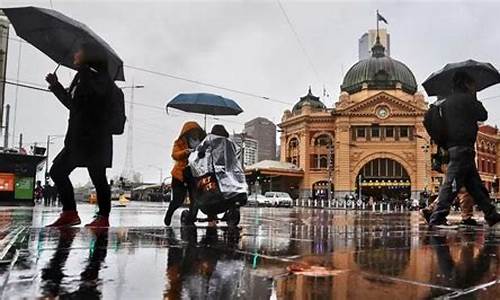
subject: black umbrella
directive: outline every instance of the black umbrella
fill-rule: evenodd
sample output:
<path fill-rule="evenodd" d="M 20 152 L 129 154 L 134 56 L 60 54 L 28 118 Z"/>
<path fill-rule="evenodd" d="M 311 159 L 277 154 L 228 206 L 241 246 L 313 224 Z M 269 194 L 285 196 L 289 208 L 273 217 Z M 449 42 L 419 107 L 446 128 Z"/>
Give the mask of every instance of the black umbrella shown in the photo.
<path fill-rule="evenodd" d="M 110 46 L 87 26 L 57 11 L 49 9 L 36 7 L 16 7 L 14 8 L 2 8 L 3 11 L 15 29 L 17 35 L 25 40 L 37 48 L 58 63 L 70 68 L 74 68 L 73 61 L 73 55 L 80 47 L 84 43 L 90 42 L 99 46 L 106 53 L 108 65 L 108 70 L 112 79 L 124 81 L 123 62 Z"/>
<path fill-rule="evenodd" d="M 187 112 L 203 114 L 205 115 L 205 124 L 206 122 L 206 115 L 237 115 L 244 111 L 234 100 L 213 94 L 205 93 L 188 93 L 186 94 L 179 94 L 167 104 L 166 108 L 175 108 Z"/>
<path fill-rule="evenodd" d="M 431 74 L 422 84 L 424 88 L 429 96 L 447 96 L 451 94 L 453 89 L 453 77 L 458 72 L 465 72 L 475 80 L 477 92 L 495 84 L 500 83 L 500 74 L 496 68 L 492 64 L 473 60 L 468 60 L 460 62 L 447 64 L 442 69 Z"/>

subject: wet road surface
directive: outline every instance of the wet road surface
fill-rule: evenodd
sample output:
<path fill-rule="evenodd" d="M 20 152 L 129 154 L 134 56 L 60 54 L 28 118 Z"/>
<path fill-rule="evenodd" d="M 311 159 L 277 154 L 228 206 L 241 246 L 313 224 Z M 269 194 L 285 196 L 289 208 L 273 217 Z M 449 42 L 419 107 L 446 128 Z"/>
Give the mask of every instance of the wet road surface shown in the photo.
<path fill-rule="evenodd" d="M 201 224 L 195 228 L 174 227 L 166 230 L 162 225 L 164 205 L 131 203 L 127 207 L 113 208 L 110 230 L 92 230 L 81 227 L 60 230 L 42 228 L 60 214 L 57 207 L 14 208 L 0 207 L 0 294 L 3 299 L 59 298 L 86 299 L 355 299 L 425 299 L 438 297 L 468 299 L 500 299 L 500 228 L 463 229 L 450 231 L 429 231 L 416 213 L 398 213 L 388 214 L 296 208 L 242 208 L 242 221 L 240 230 L 229 230 L 222 222 L 218 228 L 208 228 Z M 91 219 L 96 207 L 89 205 L 79 205 L 80 215 L 84 223 Z M 173 224 L 179 224 L 180 209 L 174 217 Z"/>

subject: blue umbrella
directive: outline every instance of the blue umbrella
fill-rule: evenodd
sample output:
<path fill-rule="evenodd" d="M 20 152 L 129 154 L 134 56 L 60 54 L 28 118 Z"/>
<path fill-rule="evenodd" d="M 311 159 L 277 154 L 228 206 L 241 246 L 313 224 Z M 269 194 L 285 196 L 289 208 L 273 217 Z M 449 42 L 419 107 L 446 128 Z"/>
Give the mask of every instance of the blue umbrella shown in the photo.
<path fill-rule="evenodd" d="M 166 108 L 168 113 L 168 108 L 175 108 L 187 112 L 203 114 L 205 115 L 204 123 L 204 128 L 206 128 L 206 115 L 237 115 L 244 111 L 234 100 L 213 94 L 205 93 L 182 93 L 177 96 L 167 104 Z"/>
<path fill-rule="evenodd" d="M 234 100 L 217 95 L 206 93 L 187 93 L 185 94 L 179 94 L 167 104 L 167 108 L 175 108 L 186 112 L 197 113 L 207 115 L 237 115 L 244 111 Z"/>

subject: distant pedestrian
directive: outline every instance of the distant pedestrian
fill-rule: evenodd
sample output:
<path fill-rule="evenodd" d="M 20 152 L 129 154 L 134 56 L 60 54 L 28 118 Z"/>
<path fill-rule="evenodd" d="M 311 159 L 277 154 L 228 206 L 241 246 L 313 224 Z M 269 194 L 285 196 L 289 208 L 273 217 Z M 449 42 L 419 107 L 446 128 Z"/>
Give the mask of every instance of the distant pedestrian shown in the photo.
<path fill-rule="evenodd" d="M 73 187 L 68 175 L 77 167 L 86 167 L 97 192 L 99 210 L 94 220 L 86 226 L 104 227 L 109 226 L 108 218 L 111 206 L 111 194 L 106 175 L 106 169 L 112 166 L 112 134 L 108 123 L 110 118 L 108 109 L 114 84 L 108 74 L 106 56 L 96 44 L 86 43 L 74 55 L 74 64 L 79 70 L 67 90 L 60 84 L 55 74 L 47 74 L 46 79 L 50 85 L 50 89 L 59 100 L 69 111 L 68 127 L 64 143 L 64 147 L 54 160 L 50 171 L 50 175 L 57 187 L 63 207 L 63 211 L 58 219 L 48 226 L 68 226 L 80 224 L 81 222 L 77 212 Z"/>
<path fill-rule="evenodd" d="M 205 131 L 195 122 L 188 122 L 184 124 L 179 137 L 175 140 L 172 152 L 172 157 L 175 161 L 175 165 L 171 172 L 172 176 L 172 181 L 171 186 L 173 195 L 164 218 L 164 222 L 166 226 L 170 226 L 172 217 L 175 210 L 183 204 L 188 191 L 188 185 L 187 185 L 189 174 L 190 173 L 187 169 L 188 160 L 189 156 L 196 148 L 205 137 L 206 135 Z"/>
<path fill-rule="evenodd" d="M 41 184 L 41 181 L 37 181 L 36 184 L 34 191 L 35 198 L 36 202 L 41 203 L 43 198 L 44 198 L 44 189 Z"/>
<path fill-rule="evenodd" d="M 430 226 L 444 227 L 448 225 L 446 218 L 449 213 L 451 205 L 462 187 L 465 187 L 482 211 L 488 224 L 492 226 L 500 222 L 500 217 L 486 192 L 475 164 L 475 152 L 474 145 L 476 141 L 478 129 L 478 122 L 487 121 L 488 114 L 481 102 L 476 99 L 476 87 L 474 79 L 465 72 L 456 72 L 453 78 L 453 93 L 442 104 L 443 117 L 446 135 L 445 149 L 448 150 L 450 161 L 448 165 L 445 181 L 440 190 L 437 206 L 430 218 Z"/>
<path fill-rule="evenodd" d="M 46 205 L 50 205 L 51 195 L 50 196 L 51 189 L 50 184 L 47 182 L 43 187 L 43 194 L 44 204 Z"/>

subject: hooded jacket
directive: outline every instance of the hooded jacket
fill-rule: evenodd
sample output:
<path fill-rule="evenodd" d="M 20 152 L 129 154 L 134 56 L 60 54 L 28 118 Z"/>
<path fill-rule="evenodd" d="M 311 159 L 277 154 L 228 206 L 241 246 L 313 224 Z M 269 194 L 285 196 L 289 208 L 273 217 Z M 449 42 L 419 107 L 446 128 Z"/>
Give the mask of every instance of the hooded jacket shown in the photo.
<path fill-rule="evenodd" d="M 188 133 L 194 130 L 198 130 L 204 132 L 202 128 L 195 122 L 186 122 L 183 127 L 179 136 L 177 140 L 175 140 L 172 152 L 172 157 L 175 161 L 175 165 L 171 172 L 172 177 L 180 181 L 184 181 L 184 172 L 188 163 L 188 159 L 190 154 L 189 147 L 188 143 L 185 137 Z M 201 137 L 202 140 L 205 137 Z"/>

